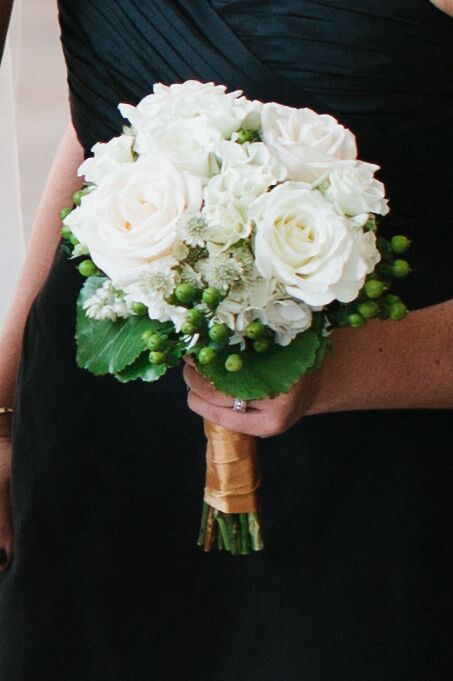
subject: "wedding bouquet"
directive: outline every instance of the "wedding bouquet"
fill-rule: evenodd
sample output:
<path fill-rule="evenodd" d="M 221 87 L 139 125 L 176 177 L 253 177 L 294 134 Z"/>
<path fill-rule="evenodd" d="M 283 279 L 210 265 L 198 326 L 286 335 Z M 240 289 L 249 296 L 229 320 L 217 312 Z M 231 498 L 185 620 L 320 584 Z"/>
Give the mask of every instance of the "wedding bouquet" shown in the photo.
<path fill-rule="evenodd" d="M 374 177 L 378 166 L 358 160 L 355 136 L 331 116 L 278 104 L 253 101 L 218 84 L 189 81 L 169 86 L 159 84 L 136 107 L 121 103 L 119 109 L 130 124 L 120 136 L 94 146 L 92 155 L 78 169 L 85 179 L 84 188 L 74 196 L 74 206 L 62 210 L 62 236 L 86 281 L 79 295 L 77 317 L 77 364 L 97 375 L 112 374 L 121 382 L 134 380 L 155 381 L 190 353 L 198 370 L 219 390 L 233 396 L 236 410 L 245 410 L 247 402 L 288 392 L 303 374 L 318 368 L 329 346 L 329 332 L 336 326 L 362 327 L 370 317 L 402 319 L 408 310 L 398 297 L 389 293 L 392 279 L 409 273 L 408 261 L 399 257 L 410 246 L 406 236 L 396 235 L 390 241 L 376 236 L 376 216 L 389 212 L 383 184 Z M 216 546 L 238 554 L 263 548 L 256 500 L 259 478 L 255 438 L 205 422 L 207 449 L 207 479 L 199 543 L 207 550 Z"/>

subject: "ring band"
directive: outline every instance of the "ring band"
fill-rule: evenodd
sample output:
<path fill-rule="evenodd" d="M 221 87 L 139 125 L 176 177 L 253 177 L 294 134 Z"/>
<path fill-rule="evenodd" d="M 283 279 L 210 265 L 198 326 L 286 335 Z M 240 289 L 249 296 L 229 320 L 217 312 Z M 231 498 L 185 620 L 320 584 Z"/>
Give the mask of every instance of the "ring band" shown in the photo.
<path fill-rule="evenodd" d="M 234 411 L 242 413 L 246 413 L 247 409 L 247 401 L 236 398 L 234 401 L 232 408 L 233 410 Z"/>

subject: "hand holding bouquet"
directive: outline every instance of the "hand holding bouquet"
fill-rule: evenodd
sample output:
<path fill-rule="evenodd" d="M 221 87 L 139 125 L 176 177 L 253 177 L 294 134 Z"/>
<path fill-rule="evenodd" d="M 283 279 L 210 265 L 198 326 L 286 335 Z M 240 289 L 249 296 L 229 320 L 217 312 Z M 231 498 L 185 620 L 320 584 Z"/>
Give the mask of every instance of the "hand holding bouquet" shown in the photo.
<path fill-rule="evenodd" d="M 317 369 L 329 347 L 329 331 L 336 326 L 361 327 L 371 317 L 402 319 L 408 311 L 398 297 L 389 293 L 393 277 L 405 276 L 410 270 L 407 261 L 399 257 L 410 246 L 407 238 L 398 234 L 390 241 L 376 237 L 376 216 L 388 213 L 383 184 L 373 177 L 378 167 L 358 160 L 354 135 L 329 115 L 246 99 L 240 92 L 227 93 L 224 86 L 190 81 L 169 86 L 159 85 L 135 107 L 123 103 L 119 108 L 130 124 L 121 136 L 93 147 L 94 156 L 83 163 L 78 172 L 86 177 L 84 189 L 75 196 L 75 207 L 64 209 L 62 234 L 74 258 L 84 257 L 78 268 L 87 278 L 79 296 L 77 325 L 78 365 L 97 375 L 110 373 L 123 382 L 139 379 L 153 382 L 190 353 L 199 372 L 219 390 L 233 397 L 237 410 L 247 402 L 288 392 L 304 373 Z M 243 554 L 262 547 L 256 495 L 259 483 L 255 438 L 207 423 L 207 479 L 200 542 L 207 551 L 215 546 Z"/>

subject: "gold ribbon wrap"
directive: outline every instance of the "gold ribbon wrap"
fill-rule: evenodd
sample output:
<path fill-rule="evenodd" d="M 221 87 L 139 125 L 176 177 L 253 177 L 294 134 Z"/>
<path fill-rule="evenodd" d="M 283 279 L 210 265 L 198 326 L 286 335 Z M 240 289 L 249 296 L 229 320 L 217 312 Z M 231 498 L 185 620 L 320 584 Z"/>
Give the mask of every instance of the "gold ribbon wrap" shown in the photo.
<path fill-rule="evenodd" d="M 204 430 L 207 440 L 206 461 L 207 465 L 204 501 L 212 507 L 228 514 L 257 512 L 257 491 L 260 481 L 257 463 L 257 437 L 235 432 L 214 424 L 204 419 Z"/>

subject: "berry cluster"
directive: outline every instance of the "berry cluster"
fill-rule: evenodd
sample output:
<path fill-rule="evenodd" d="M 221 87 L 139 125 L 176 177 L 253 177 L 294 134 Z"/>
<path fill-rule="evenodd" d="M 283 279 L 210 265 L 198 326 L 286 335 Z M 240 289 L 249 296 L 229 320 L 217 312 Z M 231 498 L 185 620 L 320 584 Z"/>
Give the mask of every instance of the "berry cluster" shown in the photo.
<path fill-rule="evenodd" d="M 360 328 L 365 325 L 368 320 L 376 317 L 383 319 L 401 320 L 407 315 L 408 309 L 399 296 L 389 293 L 394 279 L 405 278 L 411 271 L 408 261 L 400 257 L 406 253 L 410 246 L 410 240 L 404 235 L 395 235 L 390 241 L 382 237 L 378 239 L 378 245 L 381 256 L 381 260 L 373 273 L 368 276 L 357 300 L 348 304 L 334 304 L 327 316 L 332 326 Z"/>
<path fill-rule="evenodd" d="M 174 293 L 167 299 L 167 303 L 187 306 L 186 318 L 181 328 L 182 333 L 188 340 L 188 345 L 192 339 L 196 342 L 189 349 L 189 353 L 193 354 L 200 365 L 209 365 L 221 355 L 226 370 L 230 372 L 240 371 L 243 365 L 243 355 L 239 352 L 228 353 L 232 332 L 226 324 L 217 322 L 210 323 L 209 318 L 222 298 L 221 292 L 213 286 L 200 290 L 187 283 L 181 283 L 175 289 Z M 176 341 L 176 333 L 169 334 L 167 330 L 158 329 L 153 331 L 146 331 L 141 338 L 149 352 L 149 360 L 151 364 L 170 364 Z M 244 337 L 248 347 L 259 353 L 264 353 L 272 347 L 273 341 L 273 332 L 261 322 L 257 320 L 249 323 L 244 332 Z M 136 314 L 146 314 L 146 307 L 138 303 L 134 303 L 131 310 Z"/>

